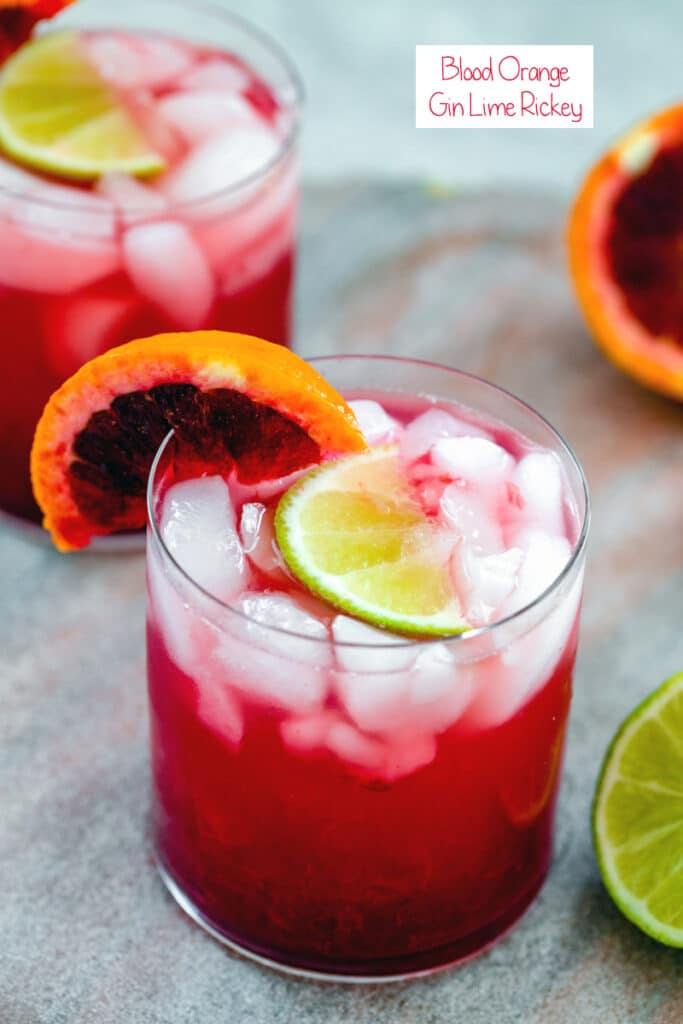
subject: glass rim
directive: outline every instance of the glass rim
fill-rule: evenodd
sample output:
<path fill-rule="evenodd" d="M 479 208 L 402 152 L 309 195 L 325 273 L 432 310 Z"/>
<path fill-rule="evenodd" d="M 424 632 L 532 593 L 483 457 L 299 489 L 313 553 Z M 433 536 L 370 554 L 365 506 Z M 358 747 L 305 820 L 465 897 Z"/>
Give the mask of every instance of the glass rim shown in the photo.
<path fill-rule="evenodd" d="M 299 136 L 301 123 L 301 113 L 305 100 L 305 92 L 303 82 L 295 65 L 285 50 L 265 31 L 254 25 L 247 19 L 206 0 L 164 0 L 165 5 L 202 13 L 208 17 L 215 17 L 227 23 L 231 23 L 268 50 L 284 70 L 292 89 L 292 97 L 286 108 L 292 115 L 291 124 L 271 157 L 255 170 L 229 185 L 212 192 L 187 200 L 170 202 L 163 214 L 171 214 L 185 211 L 195 211 L 202 206 L 217 202 L 253 185 L 263 179 L 288 156 Z M 41 208 L 75 212 L 87 212 L 89 216 L 109 217 L 110 211 L 100 210 L 90 201 L 91 193 L 84 193 L 82 201 L 62 201 L 0 184 L 0 196 L 7 197 Z M 119 208 L 125 215 L 149 215 L 149 210 L 133 203 Z M 42 180 L 32 168 L 17 164 L 0 151 L 0 161 L 5 161 Z M 62 189 L 79 184 L 75 179 L 55 178 L 52 182 Z M 103 27 L 96 31 L 111 31 Z"/>
<path fill-rule="evenodd" d="M 396 643 L 333 641 L 335 647 L 364 650 L 424 649 L 436 645 L 470 645 L 476 640 L 499 633 L 502 628 L 521 620 L 550 597 L 570 575 L 586 548 L 591 518 L 590 496 L 586 477 L 580 461 L 570 445 L 545 416 L 510 391 L 477 375 L 432 361 L 380 354 L 348 354 L 307 357 L 306 361 L 315 364 L 334 361 L 373 360 L 420 366 L 472 380 L 501 394 L 542 423 L 558 441 L 561 448 L 578 473 L 584 504 L 583 522 L 569 558 L 562 570 L 541 593 L 525 605 L 501 619 L 460 633 L 433 637 L 401 637 L 396 633 Z M 261 622 L 213 594 L 196 581 L 178 562 L 164 541 L 154 510 L 154 485 L 159 464 L 176 431 L 171 429 L 160 444 L 149 471 L 146 492 L 147 519 L 154 539 L 180 576 L 212 604 L 223 612 L 228 612 L 262 630 L 316 644 L 325 644 L 331 641 Z M 330 606 L 333 613 L 346 614 L 341 610 Z"/>

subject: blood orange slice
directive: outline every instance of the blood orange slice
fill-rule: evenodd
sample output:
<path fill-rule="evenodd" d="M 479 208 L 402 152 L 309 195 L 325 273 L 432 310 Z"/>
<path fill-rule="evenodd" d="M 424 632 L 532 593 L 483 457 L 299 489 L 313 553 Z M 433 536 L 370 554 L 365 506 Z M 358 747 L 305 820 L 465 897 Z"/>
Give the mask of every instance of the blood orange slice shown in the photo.
<path fill-rule="evenodd" d="M 683 173 L 683 105 L 668 110 L 640 124 L 616 144 L 591 170 L 579 193 L 569 220 L 569 248 L 571 269 L 579 301 L 596 340 L 615 363 L 646 386 L 678 399 L 683 399 Z"/>
<path fill-rule="evenodd" d="M 31 458 L 33 490 L 44 514 L 44 525 L 61 551 L 85 547 L 93 537 L 144 526 L 146 480 L 155 452 L 171 428 L 182 444 L 203 463 L 235 470 L 239 480 L 246 483 L 279 478 L 338 454 L 363 450 L 366 445 L 349 405 L 315 370 L 288 349 L 250 336 L 214 331 L 166 334 L 116 347 L 88 362 L 52 396 L 37 427 Z"/>

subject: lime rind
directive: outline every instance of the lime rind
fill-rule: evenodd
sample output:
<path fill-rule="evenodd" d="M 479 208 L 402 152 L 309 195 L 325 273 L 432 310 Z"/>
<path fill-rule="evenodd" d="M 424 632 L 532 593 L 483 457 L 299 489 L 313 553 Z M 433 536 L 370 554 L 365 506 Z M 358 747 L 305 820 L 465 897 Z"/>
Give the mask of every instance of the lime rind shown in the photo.
<path fill-rule="evenodd" d="M 276 540 L 291 571 L 304 585 L 338 609 L 381 628 L 409 636 L 430 638 L 456 635 L 471 627 L 463 618 L 448 577 L 448 569 L 438 557 L 438 548 L 428 521 L 407 501 L 401 501 L 397 446 L 381 446 L 316 467 L 290 488 L 279 502 L 275 517 Z M 315 515 L 309 513 L 318 496 L 324 496 L 327 521 L 316 526 Z M 375 511 L 369 527 L 363 516 L 363 504 Z M 350 551 L 359 564 L 344 562 Z M 310 530 L 303 528 L 307 519 Z"/>
<path fill-rule="evenodd" d="M 162 172 L 166 166 L 164 158 L 149 145 L 142 132 L 119 98 L 81 51 L 76 33 L 64 30 L 31 41 L 23 46 L 5 63 L 0 74 L 0 148 L 22 165 L 75 180 L 94 180 L 107 171 L 118 171 L 141 177 L 148 177 Z"/>
<path fill-rule="evenodd" d="M 683 949 L 683 727 L 679 733 L 666 718 L 679 718 L 683 726 L 683 671 L 667 680 L 632 711 L 619 728 L 605 755 L 596 787 L 592 810 L 592 835 L 599 867 L 605 886 L 622 913 L 644 933 L 667 946 Z M 635 777 L 631 771 L 637 768 L 639 757 L 641 762 L 639 775 Z M 651 755 L 649 764 L 643 763 L 649 746 Z M 666 779 L 661 781 L 661 765 L 665 765 Z M 615 841 L 615 831 L 620 831 L 619 841 Z M 640 738 L 641 750 L 636 749 Z"/>

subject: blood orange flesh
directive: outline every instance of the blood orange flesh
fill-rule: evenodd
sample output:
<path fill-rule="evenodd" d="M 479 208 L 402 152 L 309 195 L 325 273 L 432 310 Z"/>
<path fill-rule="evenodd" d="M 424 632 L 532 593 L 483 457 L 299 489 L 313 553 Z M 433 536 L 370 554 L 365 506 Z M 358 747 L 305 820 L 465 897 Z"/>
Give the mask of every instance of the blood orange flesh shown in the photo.
<path fill-rule="evenodd" d="M 145 521 L 145 494 L 147 477 L 155 454 L 167 433 L 174 429 L 185 458 L 224 473 L 234 472 L 240 482 L 248 484 L 282 477 L 340 453 L 363 450 L 366 446 L 350 408 L 316 371 L 289 350 L 248 336 L 212 331 L 167 335 L 129 343 L 104 353 L 86 364 L 55 393 L 47 405 L 37 429 L 32 454 L 33 487 L 56 545 L 63 550 L 84 547 L 93 536 L 142 527 Z"/>
<path fill-rule="evenodd" d="M 94 413 L 73 442 L 74 457 L 68 468 L 72 491 L 81 512 L 102 528 L 116 528 L 119 504 L 125 506 L 127 516 L 135 516 L 141 526 L 144 521 L 144 497 L 148 472 L 155 452 L 171 428 L 186 449 L 217 469 L 229 470 L 234 463 L 239 481 L 246 483 L 280 477 L 320 461 L 320 448 L 303 429 L 280 412 L 258 403 L 234 390 L 218 389 L 203 393 L 192 384 L 162 384 L 145 391 L 132 392 L 115 398 L 109 409 Z"/>
<path fill-rule="evenodd" d="M 614 278 L 623 292 L 630 312 L 652 336 L 666 336 L 678 345 L 683 345 L 683 141 L 658 153 L 645 172 L 629 181 L 615 203 L 607 239 L 608 257 Z"/>
<path fill-rule="evenodd" d="M 679 400 L 683 398 L 683 106 L 677 106 L 652 117 L 633 129 L 596 163 L 584 181 L 569 217 L 569 248 L 571 268 L 578 298 L 596 341 L 614 363 L 644 385 Z"/>

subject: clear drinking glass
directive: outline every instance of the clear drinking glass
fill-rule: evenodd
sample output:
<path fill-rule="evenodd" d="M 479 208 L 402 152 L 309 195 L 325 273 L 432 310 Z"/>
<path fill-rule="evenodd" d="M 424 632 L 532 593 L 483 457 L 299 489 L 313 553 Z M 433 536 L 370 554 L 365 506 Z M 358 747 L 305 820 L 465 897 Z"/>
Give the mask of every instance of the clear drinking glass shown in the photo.
<path fill-rule="evenodd" d="M 0 378 L 0 510 L 27 521 L 40 520 L 29 482 L 29 453 L 35 426 L 48 396 L 85 361 L 116 344 L 170 330 L 213 328 L 253 334 L 289 345 L 297 192 L 295 147 L 301 92 L 297 73 L 278 47 L 254 28 L 220 8 L 187 0 L 120 0 L 116 4 L 84 0 L 47 25 L 48 32 L 72 28 L 88 39 L 95 33 L 111 32 L 114 42 L 109 64 L 113 77 L 125 73 L 125 47 L 155 35 L 179 42 L 203 70 L 185 90 L 183 69 L 175 83 L 135 91 L 135 111 L 168 157 L 172 171 L 189 152 L 200 151 L 205 163 L 194 167 L 207 190 L 193 198 L 180 198 L 183 182 L 165 196 L 155 180 L 140 189 L 115 179 L 105 188 L 43 178 L 0 158 L 0 314 L 5 344 L 4 372 Z M 278 145 L 269 148 L 242 119 L 245 102 L 277 131 Z M 177 88 L 185 98 L 164 108 L 170 118 L 160 133 L 159 104 Z M 227 69 L 211 55 L 235 57 L 233 82 Z M 231 152 L 232 142 L 247 171 L 235 175 Z M 260 160 L 243 151 L 253 143 L 264 150 Z M 197 145 L 180 136 L 179 123 Z M 157 59 L 170 59 L 161 46 Z"/>
<path fill-rule="evenodd" d="M 170 434 L 158 454 L 148 482 L 148 669 L 156 852 L 163 879 L 180 905 L 212 935 L 262 962 L 301 973 L 352 980 L 401 978 L 441 968 L 477 953 L 504 933 L 530 904 L 543 882 L 551 860 L 554 815 L 575 660 L 589 511 L 585 479 L 575 456 L 554 429 L 528 406 L 497 387 L 460 372 L 412 360 L 348 356 L 313 360 L 320 372 L 348 398 L 369 397 L 408 409 L 433 400 L 447 408 L 452 401 L 558 455 L 577 516 L 570 561 L 544 593 L 507 619 L 446 640 L 413 642 L 409 649 L 418 656 L 406 667 L 406 641 L 397 636 L 393 645 L 336 644 L 263 625 L 210 596 L 178 566 L 161 537 L 158 518 L 161 496 L 174 474 L 175 442 Z M 394 736 L 385 721 L 363 731 L 348 722 L 337 698 L 340 663 L 369 695 L 375 686 L 397 695 L 390 713 L 401 721 Z M 434 671 L 440 680 L 438 697 L 429 694 Z"/>

